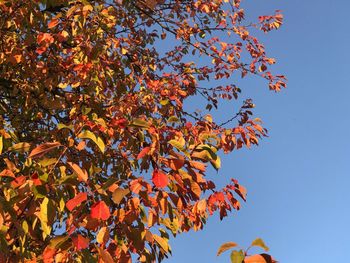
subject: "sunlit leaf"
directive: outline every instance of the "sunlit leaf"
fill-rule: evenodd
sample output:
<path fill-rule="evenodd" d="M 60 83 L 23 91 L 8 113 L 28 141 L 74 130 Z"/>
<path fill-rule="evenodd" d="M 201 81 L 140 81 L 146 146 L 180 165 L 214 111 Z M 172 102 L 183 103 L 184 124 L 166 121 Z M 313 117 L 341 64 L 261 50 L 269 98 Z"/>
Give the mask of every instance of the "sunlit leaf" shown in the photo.
<path fill-rule="evenodd" d="M 230 249 L 237 246 L 237 244 L 233 242 L 228 242 L 223 244 L 222 244 L 218 250 L 217 252 L 217 256 L 220 256 L 220 254 L 228 250 L 229 249 Z"/>

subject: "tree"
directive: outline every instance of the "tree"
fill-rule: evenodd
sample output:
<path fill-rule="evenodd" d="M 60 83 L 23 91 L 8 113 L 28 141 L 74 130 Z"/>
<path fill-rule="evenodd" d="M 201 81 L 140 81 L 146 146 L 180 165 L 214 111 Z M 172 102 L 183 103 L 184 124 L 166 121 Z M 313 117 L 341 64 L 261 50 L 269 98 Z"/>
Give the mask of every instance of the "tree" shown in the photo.
<path fill-rule="evenodd" d="M 260 16 L 257 22 L 248 23 L 239 0 L 168 0 L 82 0 L 78 1 L 60 0 L 0 0 L 0 155 L 0 226 L 1 262 L 130 262 L 133 258 L 143 262 L 160 261 L 170 253 L 169 236 L 188 231 L 202 229 L 208 216 L 219 213 L 221 220 L 231 209 L 240 209 L 240 199 L 245 200 L 246 190 L 233 178 L 224 189 L 218 189 L 208 174 L 208 164 L 218 171 L 220 167 L 219 152 L 228 153 L 246 146 L 257 145 L 260 138 L 267 134 L 259 119 L 252 117 L 253 102 L 250 98 L 237 106 L 240 88 L 232 82 L 240 76 L 257 75 L 267 80 L 269 89 L 278 91 L 285 86 L 285 76 L 273 75 L 268 69 L 276 60 L 267 56 L 263 46 L 253 34 L 261 29 L 264 33 L 279 28 L 282 23 L 282 15 L 278 10 L 273 16 Z M 208 113 L 217 110 L 223 100 L 231 100 L 238 111 L 221 124 Z M 201 112 L 194 111 L 185 105 L 192 99 L 199 97 L 206 99 Z"/>

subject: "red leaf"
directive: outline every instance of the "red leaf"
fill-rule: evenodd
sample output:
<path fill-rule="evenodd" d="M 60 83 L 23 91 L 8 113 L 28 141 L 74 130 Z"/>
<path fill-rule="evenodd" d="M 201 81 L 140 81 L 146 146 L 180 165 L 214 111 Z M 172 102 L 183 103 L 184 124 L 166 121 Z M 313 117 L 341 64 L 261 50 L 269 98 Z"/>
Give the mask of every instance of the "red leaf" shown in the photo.
<path fill-rule="evenodd" d="M 150 147 L 144 147 L 146 148 L 142 149 L 142 151 L 138 154 L 137 159 L 141 159 L 142 158 L 150 151 Z"/>
<path fill-rule="evenodd" d="M 47 153 L 48 152 L 62 145 L 58 142 L 54 142 L 52 143 L 45 143 L 38 146 L 34 149 L 33 149 L 28 157 L 31 158 L 37 158 L 41 157 Z"/>
<path fill-rule="evenodd" d="M 89 245 L 90 240 L 89 239 L 82 236 L 83 235 L 78 234 L 76 237 L 72 237 L 72 240 L 74 245 L 77 250 L 81 250 L 87 248 Z"/>
<path fill-rule="evenodd" d="M 70 211 L 71 211 L 76 207 L 78 206 L 83 202 L 87 200 L 87 193 L 84 192 L 82 193 L 77 194 L 74 198 L 70 199 L 66 204 L 67 209 Z"/>
<path fill-rule="evenodd" d="M 167 186 L 168 184 L 168 179 L 167 175 L 162 172 L 158 170 L 154 170 L 152 178 L 152 180 L 155 186 L 159 187 L 157 188 L 162 188 Z"/>
<path fill-rule="evenodd" d="M 106 220 L 110 217 L 110 213 L 109 208 L 105 203 L 104 201 L 100 201 L 96 203 L 91 207 L 91 218 L 101 219 L 102 220 Z"/>

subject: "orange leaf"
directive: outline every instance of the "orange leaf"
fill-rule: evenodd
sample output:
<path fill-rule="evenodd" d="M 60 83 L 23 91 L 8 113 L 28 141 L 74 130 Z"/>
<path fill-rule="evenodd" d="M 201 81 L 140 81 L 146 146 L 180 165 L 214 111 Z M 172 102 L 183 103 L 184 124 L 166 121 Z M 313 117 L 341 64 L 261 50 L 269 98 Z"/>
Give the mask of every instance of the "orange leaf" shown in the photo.
<path fill-rule="evenodd" d="M 76 174 L 77 174 L 79 180 L 82 181 L 86 182 L 88 179 L 88 175 L 85 169 L 80 168 L 77 164 L 70 162 L 68 162 L 68 163 Z"/>
<path fill-rule="evenodd" d="M 100 201 L 96 203 L 91 207 L 91 218 L 101 219 L 102 220 L 107 220 L 110 216 L 110 212 L 109 208 L 104 201 Z"/>
<path fill-rule="evenodd" d="M 147 154 L 149 153 L 147 152 L 149 152 L 151 148 L 150 147 L 146 147 L 144 148 L 143 148 L 141 152 L 138 154 L 137 158 L 138 160 L 142 158 Z"/>
<path fill-rule="evenodd" d="M 52 19 L 48 25 L 49 30 L 50 29 L 54 27 L 59 24 L 60 20 L 56 18 L 54 19 Z"/>
<path fill-rule="evenodd" d="M 162 188 L 167 186 L 168 184 L 168 179 L 167 175 L 157 169 L 153 172 L 152 180 L 155 186 L 159 188 Z"/>
<path fill-rule="evenodd" d="M 84 192 L 82 193 L 77 194 L 74 198 L 70 199 L 66 204 L 67 209 L 70 211 L 71 211 L 76 207 L 78 206 L 83 202 L 87 200 L 87 193 Z"/>
<path fill-rule="evenodd" d="M 197 198 L 200 198 L 201 193 L 201 189 L 198 183 L 197 183 L 193 181 L 191 183 L 191 188 L 192 192 L 196 195 Z"/>
<path fill-rule="evenodd" d="M 45 143 L 40 145 L 33 149 L 28 157 L 31 158 L 39 158 L 46 154 L 48 152 L 62 145 L 58 142 L 54 142 L 52 143 Z"/>
<path fill-rule="evenodd" d="M 250 256 L 245 257 L 244 262 L 245 263 L 277 263 L 277 261 L 273 259 L 270 255 L 264 253 L 262 254 L 258 254 Z"/>
<path fill-rule="evenodd" d="M 43 255 L 43 262 L 46 263 L 53 263 L 54 261 L 54 256 L 55 256 L 57 251 L 56 250 L 55 248 L 50 248 L 52 247 L 47 246 L 44 251 L 42 257 Z"/>
<path fill-rule="evenodd" d="M 83 235 L 78 234 L 78 235 L 72 238 L 73 243 L 75 247 L 77 250 L 81 250 L 87 248 L 89 245 L 90 240 L 89 239 L 82 236 Z"/>
<path fill-rule="evenodd" d="M 206 170 L 206 165 L 200 162 L 195 161 L 191 161 L 189 162 L 192 167 L 202 172 L 205 172 Z"/>

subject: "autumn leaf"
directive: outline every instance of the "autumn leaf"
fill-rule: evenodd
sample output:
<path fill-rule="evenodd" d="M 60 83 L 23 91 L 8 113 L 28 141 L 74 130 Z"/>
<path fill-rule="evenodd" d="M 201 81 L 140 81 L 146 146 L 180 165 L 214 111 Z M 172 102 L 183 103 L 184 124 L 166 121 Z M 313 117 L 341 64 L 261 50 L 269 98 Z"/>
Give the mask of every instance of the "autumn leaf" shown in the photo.
<path fill-rule="evenodd" d="M 100 201 L 91 206 L 91 212 L 90 214 L 91 218 L 95 218 L 100 220 L 104 220 L 104 221 L 109 219 L 110 215 L 110 211 L 108 206 L 106 205 L 104 201 Z"/>
<path fill-rule="evenodd" d="M 258 254 L 256 255 L 248 256 L 244 259 L 243 263 L 277 263 L 277 261 L 273 259 L 270 255 L 266 254 Z"/>
<path fill-rule="evenodd" d="M 89 247 L 90 240 L 88 238 L 81 236 L 83 235 L 78 234 L 77 236 L 73 237 L 72 236 L 72 241 L 74 245 L 74 246 L 78 251 Z"/>
<path fill-rule="evenodd" d="M 58 25 L 60 21 L 59 19 L 55 18 L 56 19 L 52 19 L 48 25 L 49 30 L 50 29 Z"/>
<path fill-rule="evenodd" d="M 156 169 L 156 170 L 153 171 L 152 180 L 155 186 L 159 188 L 163 188 L 167 186 L 168 184 L 168 176 L 161 171 L 160 171 Z"/>
<path fill-rule="evenodd" d="M 144 148 L 143 148 L 139 154 L 138 153 L 137 159 L 141 159 L 142 158 L 146 155 L 147 155 L 151 148 L 150 147 L 146 147 Z"/>
<path fill-rule="evenodd" d="M 218 250 L 217 252 L 217 256 L 218 256 L 222 255 L 220 254 L 234 247 L 239 246 L 236 243 L 232 242 L 229 242 L 222 244 Z"/>
<path fill-rule="evenodd" d="M 28 157 L 31 158 L 39 158 L 43 156 L 47 153 L 60 146 L 62 145 L 58 142 L 54 142 L 52 143 L 44 143 L 38 146 L 32 150 Z"/>
<path fill-rule="evenodd" d="M 78 136 L 78 138 L 87 139 L 89 139 L 93 141 L 98 147 L 102 153 L 105 151 L 105 144 L 101 138 L 95 135 L 95 134 L 88 130 L 83 130 Z"/>
<path fill-rule="evenodd" d="M 270 250 L 269 249 L 265 244 L 263 240 L 260 238 L 258 238 L 254 240 L 251 244 L 251 246 L 256 246 L 260 247 L 266 251 Z"/>
<path fill-rule="evenodd" d="M 124 197 L 129 193 L 131 192 L 128 189 L 118 188 L 113 192 L 112 197 L 112 199 L 115 204 L 119 204 Z"/>
<path fill-rule="evenodd" d="M 163 248 L 167 253 L 169 250 L 169 248 L 168 241 L 158 235 L 154 234 L 153 235 L 154 240 L 161 246 L 162 250 Z"/>
<path fill-rule="evenodd" d="M 25 142 L 20 142 L 22 143 L 18 143 L 13 145 L 6 150 L 11 151 L 13 151 L 21 153 L 24 153 L 29 151 L 31 145 L 30 144 Z"/>
<path fill-rule="evenodd" d="M 81 169 L 78 165 L 71 162 L 68 162 L 68 163 L 73 170 L 77 175 L 80 181 L 82 181 L 87 182 L 88 178 L 88 175 L 86 170 L 82 168 Z"/>
<path fill-rule="evenodd" d="M 73 198 L 69 200 L 66 204 L 67 209 L 70 211 L 71 211 L 76 207 L 82 204 L 83 202 L 87 200 L 87 193 L 83 192 L 78 194 Z"/>

